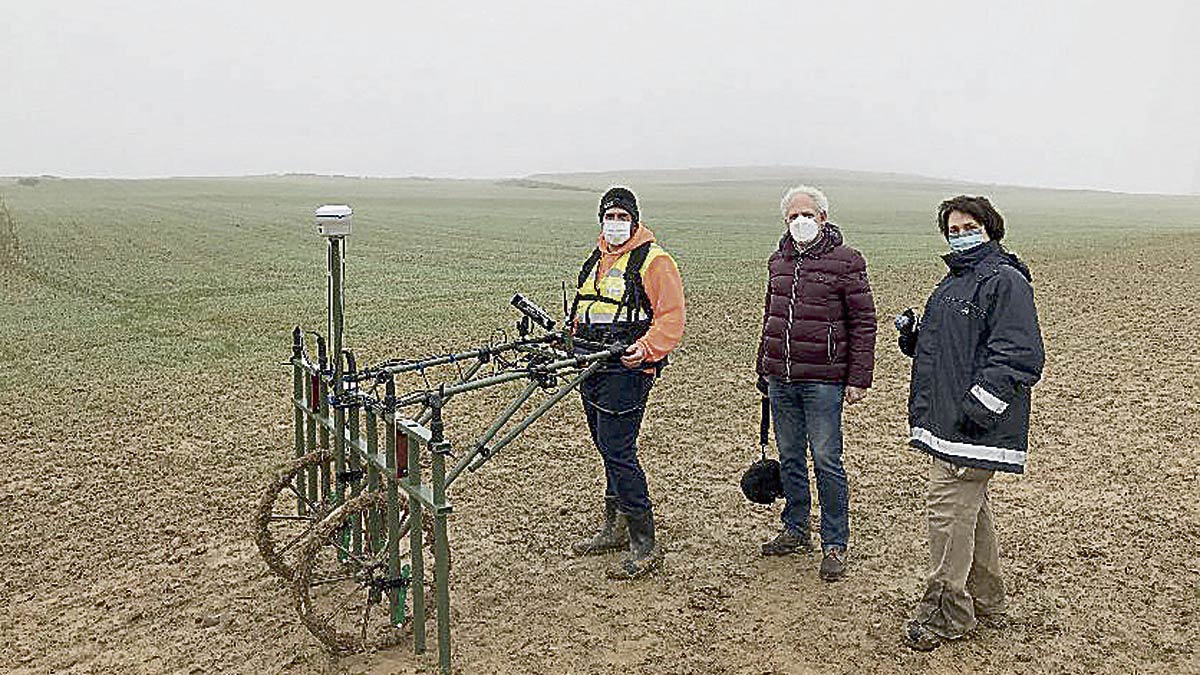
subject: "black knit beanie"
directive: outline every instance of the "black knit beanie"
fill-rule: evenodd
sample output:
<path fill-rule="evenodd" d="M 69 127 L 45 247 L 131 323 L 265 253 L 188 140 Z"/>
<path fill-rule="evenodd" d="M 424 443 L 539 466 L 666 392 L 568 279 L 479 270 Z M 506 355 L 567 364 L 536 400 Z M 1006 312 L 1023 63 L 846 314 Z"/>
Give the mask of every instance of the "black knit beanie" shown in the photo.
<path fill-rule="evenodd" d="M 609 189 L 604 195 L 600 201 L 598 214 L 598 218 L 602 221 L 605 212 L 610 208 L 616 207 L 621 208 L 628 212 L 632 217 L 633 222 L 636 223 L 640 221 L 636 197 L 630 190 L 624 187 L 617 186 Z"/>

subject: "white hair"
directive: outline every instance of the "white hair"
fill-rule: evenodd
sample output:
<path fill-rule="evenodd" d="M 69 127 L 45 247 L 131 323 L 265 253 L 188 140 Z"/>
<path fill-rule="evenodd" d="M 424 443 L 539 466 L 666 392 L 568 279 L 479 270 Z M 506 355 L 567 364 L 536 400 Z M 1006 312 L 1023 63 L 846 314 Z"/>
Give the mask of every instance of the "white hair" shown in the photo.
<path fill-rule="evenodd" d="M 824 193 L 818 188 L 808 185 L 797 185 L 787 190 L 782 197 L 780 205 L 782 216 L 787 217 L 791 200 L 797 195 L 805 195 L 811 198 L 820 211 L 828 217 L 829 211 L 829 204 L 828 199 Z"/>

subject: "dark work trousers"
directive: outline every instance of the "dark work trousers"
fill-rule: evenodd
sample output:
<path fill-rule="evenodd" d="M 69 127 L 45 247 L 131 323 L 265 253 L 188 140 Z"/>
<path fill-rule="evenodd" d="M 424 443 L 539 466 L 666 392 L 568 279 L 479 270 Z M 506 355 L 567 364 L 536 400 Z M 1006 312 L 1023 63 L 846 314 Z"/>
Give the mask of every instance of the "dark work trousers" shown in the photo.
<path fill-rule="evenodd" d="M 637 441 L 648 395 L 653 385 L 654 375 L 638 370 L 628 369 L 618 363 L 604 366 L 580 385 L 581 396 L 591 436 L 603 460 L 606 479 L 606 496 L 617 496 L 619 510 L 628 515 L 638 515 L 649 511 L 652 507 L 648 493 L 646 478 L 638 459 Z"/>

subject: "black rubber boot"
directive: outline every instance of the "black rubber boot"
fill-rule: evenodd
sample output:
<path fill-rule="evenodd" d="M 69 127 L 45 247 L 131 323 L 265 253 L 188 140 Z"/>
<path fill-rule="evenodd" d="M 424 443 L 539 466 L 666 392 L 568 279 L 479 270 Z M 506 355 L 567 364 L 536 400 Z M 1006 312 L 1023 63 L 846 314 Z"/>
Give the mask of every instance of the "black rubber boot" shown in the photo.
<path fill-rule="evenodd" d="M 616 497 L 606 496 L 604 502 L 604 520 L 600 529 L 593 537 L 574 543 L 571 548 L 575 554 L 580 556 L 597 555 L 620 550 L 626 547 L 629 543 L 629 535 L 625 520 L 618 517 Z"/>
<path fill-rule="evenodd" d="M 620 514 L 619 519 L 625 520 L 628 524 L 630 546 L 629 551 L 618 563 L 609 568 L 608 573 L 609 578 L 621 580 L 635 579 L 647 575 L 659 566 L 662 556 L 662 550 L 656 541 L 653 512 L 648 510 L 641 514 L 633 515 Z"/>

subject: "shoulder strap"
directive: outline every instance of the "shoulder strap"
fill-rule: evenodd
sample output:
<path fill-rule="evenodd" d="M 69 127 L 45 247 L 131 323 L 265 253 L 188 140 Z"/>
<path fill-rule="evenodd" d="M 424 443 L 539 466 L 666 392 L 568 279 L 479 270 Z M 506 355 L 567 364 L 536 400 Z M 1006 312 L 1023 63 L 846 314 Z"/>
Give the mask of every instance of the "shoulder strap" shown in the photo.
<path fill-rule="evenodd" d="M 596 246 L 584 263 L 579 274 L 577 284 L 577 289 L 582 288 L 601 256 L 601 250 Z"/>
<path fill-rule="evenodd" d="M 578 306 L 581 300 L 586 298 L 580 292 L 582 288 L 601 256 L 600 250 L 597 246 L 585 261 L 578 276 L 577 289 L 574 298 L 572 302 L 568 319 L 569 323 L 573 324 L 577 316 Z M 590 295 L 585 299 L 596 299 Z"/>
<path fill-rule="evenodd" d="M 617 311 L 619 315 L 621 306 L 625 307 L 628 320 L 632 321 L 635 309 L 640 309 L 652 318 L 652 310 L 642 282 L 641 272 L 654 242 L 646 242 L 630 251 L 624 274 L 626 289 Z"/>
<path fill-rule="evenodd" d="M 640 275 L 641 270 L 650 252 L 653 242 L 647 242 L 632 250 L 625 270 L 625 278 L 628 280 Z"/>

